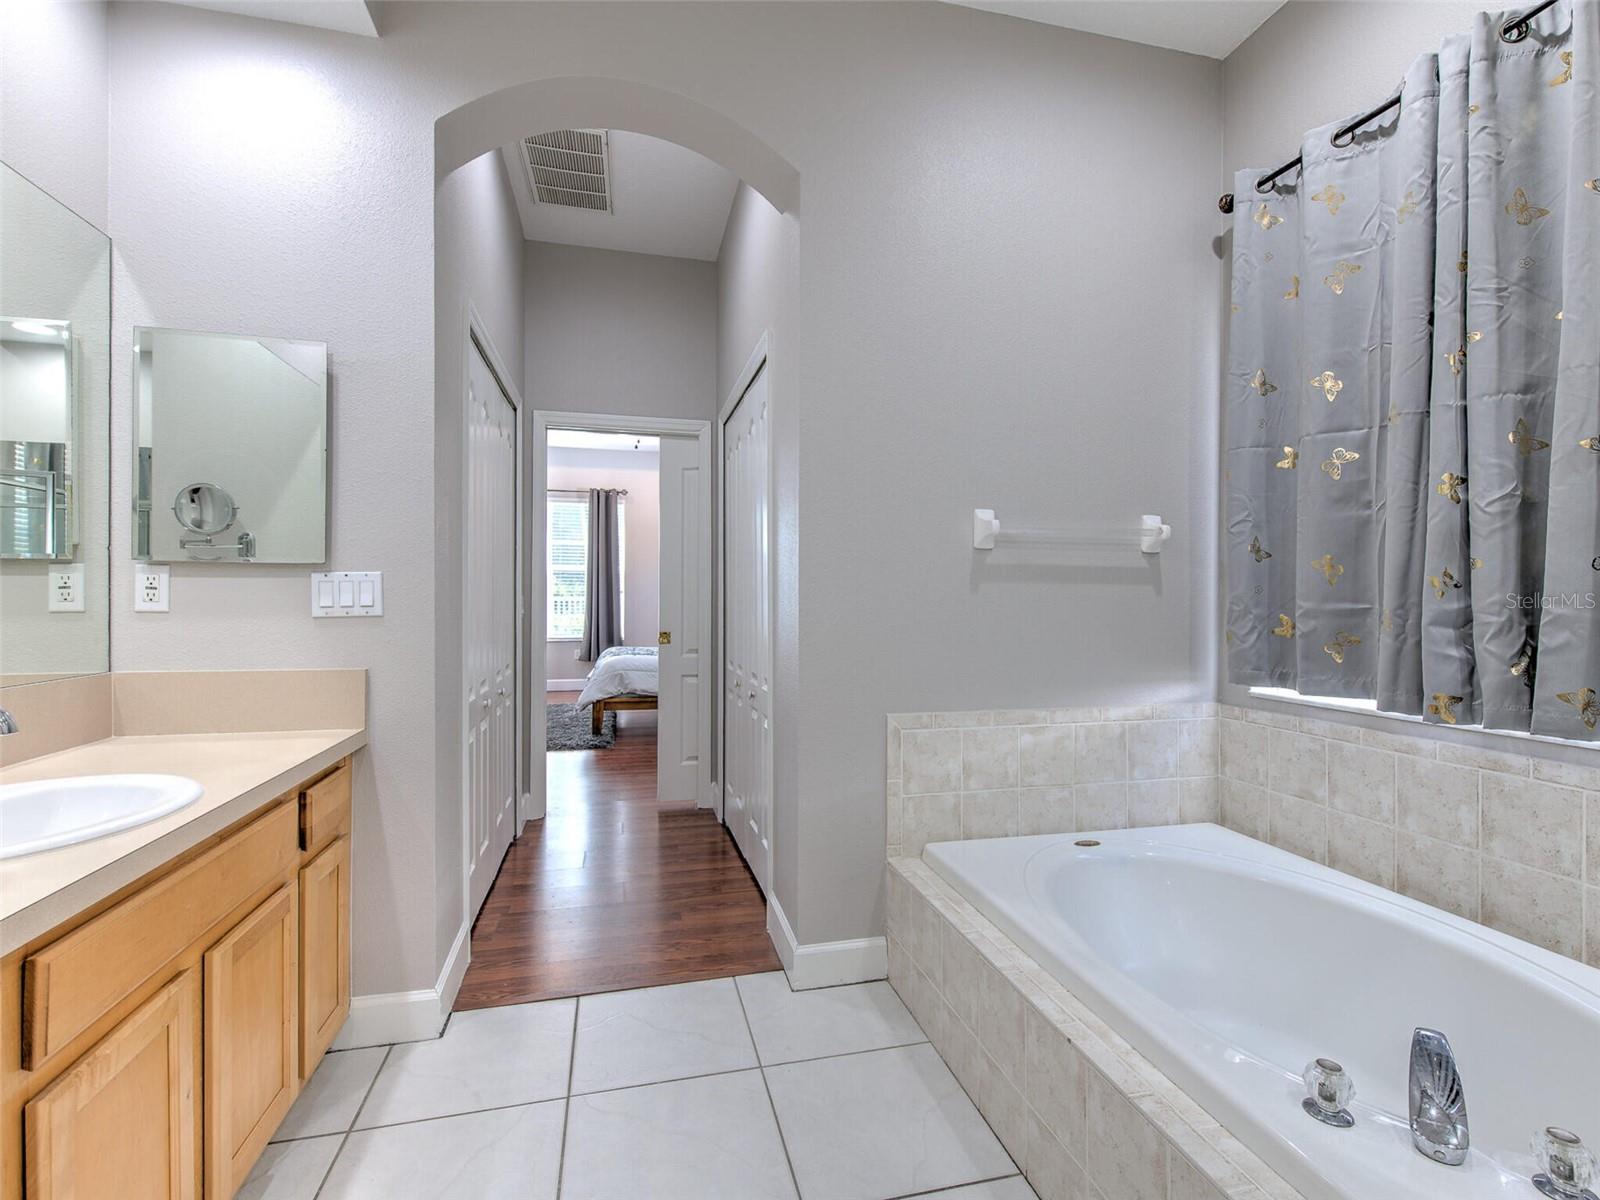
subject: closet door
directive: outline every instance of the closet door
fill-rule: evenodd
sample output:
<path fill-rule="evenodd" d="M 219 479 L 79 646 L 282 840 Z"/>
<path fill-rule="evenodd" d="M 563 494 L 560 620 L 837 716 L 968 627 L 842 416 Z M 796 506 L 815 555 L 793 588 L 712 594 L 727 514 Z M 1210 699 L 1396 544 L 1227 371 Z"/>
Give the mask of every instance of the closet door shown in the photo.
<path fill-rule="evenodd" d="M 707 647 L 710 633 L 710 523 L 707 481 L 710 474 L 709 431 L 699 436 L 662 436 L 660 443 L 660 627 L 658 641 L 658 746 L 657 785 L 659 801 L 701 801 L 703 787 L 709 780 L 709 741 L 712 692 L 709 676 L 711 668 Z"/>
<path fill-rule="evenodd" d="M 723 523 L 725 552 L 724 597 L 724 710 L 724 819 L 763 893 L 768 885 L 771 856 L 772 728 L 770 550 L 769 410 L 766 367 L 763 363 L 724 425 Z"/>

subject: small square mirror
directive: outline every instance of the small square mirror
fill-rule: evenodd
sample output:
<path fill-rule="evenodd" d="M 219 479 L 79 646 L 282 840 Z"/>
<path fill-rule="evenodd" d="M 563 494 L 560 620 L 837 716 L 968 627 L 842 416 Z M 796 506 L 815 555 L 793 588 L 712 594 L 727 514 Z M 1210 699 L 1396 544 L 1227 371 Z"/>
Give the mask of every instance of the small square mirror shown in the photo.
<path fill-rule="evenodd" d="M 143 561 L 314 564 L 326 561 L 327 425 L 327 347 L 322 342 L 139 328 L 134 331 L 135 407 L 135 557 Z"/>

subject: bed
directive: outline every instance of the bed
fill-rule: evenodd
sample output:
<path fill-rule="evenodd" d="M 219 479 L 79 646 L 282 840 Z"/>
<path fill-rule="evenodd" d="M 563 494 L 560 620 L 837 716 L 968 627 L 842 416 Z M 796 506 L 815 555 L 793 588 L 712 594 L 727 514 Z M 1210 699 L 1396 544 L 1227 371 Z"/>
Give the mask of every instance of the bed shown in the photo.
<path fill-rule="evenodd" d="M 658 706 L 659 679 L 657 646 L 616 646 L 603 651 L 595 662 L 577 702 L 578 707 L 591 706 L 591 727 L 596 736 L 601 732 L 606 711 L 656 710 Z"/>

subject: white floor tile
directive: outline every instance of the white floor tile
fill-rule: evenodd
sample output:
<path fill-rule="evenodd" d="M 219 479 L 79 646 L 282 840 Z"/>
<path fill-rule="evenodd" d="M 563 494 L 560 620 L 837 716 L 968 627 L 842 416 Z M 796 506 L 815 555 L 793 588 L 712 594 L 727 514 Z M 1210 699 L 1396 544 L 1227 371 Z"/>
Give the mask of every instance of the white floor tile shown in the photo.
<path fill-rule="evenodd" d="M 575 1000 L 559 1000 L 455 1013 L 440 1039 L 395 1045 L 356 1121 L 358 1129 L 558 1098 L 566 1094 Z"/>
<path fill-rule="evenodd" d="M 560 1168 L 564 1101 L 555 1101 L 356 1132 L 349 1136 L 322 1191 L 322 1200 L 555 1200 Z"/>
<path fill-rule="evenodd" d="M 1018 1175 L 1006 1179 L 971 1185 L 938 1192 L 926 1200 L 1038 1200 L 1036 1194 L 1023 1177 Z"/>
<path fill-rule="evenodd" d="M 276 1142 L 348 1131 L 383 1061 L 388 1048 L 381 1046 L 326 1054 L 272 1139 Z"/>
<path fill-rule="evenodd" d="M 582 997 L 579 1004 L 572 1084 L 574 1094 L 750 1068 L 758 1063 L 732 978 L 719 979 Z"/>
<path fill-rule="evenodd" d="M 783 971 L 739 977 L 737 983 L 762 1064 L 770 1064 L 911 1044 L 928 1040 L 891 987 L 885 981 L 792 992 Z"/>
<path fill-rule="evenodd" d="M 767 1068 L 766 1077 L 804 1200 L 875 1200 L 1004 1176 L 1018 1170 L 933 1048 L 925 1044 Z"/>
<path fill-rule="evenodd" d="M 236 1195 L 235 1200 L 313 1200 L 341 1144 L 342 1136 L 328 1136 L 270 1145 L 266 1148 Z"/>
<path fill-rule="evenodd" d="M 570 1101 L 561 1200 L 794 1200 L 795 1190 L 760 1072 L 750 1070 L 575 1097 Z"/>

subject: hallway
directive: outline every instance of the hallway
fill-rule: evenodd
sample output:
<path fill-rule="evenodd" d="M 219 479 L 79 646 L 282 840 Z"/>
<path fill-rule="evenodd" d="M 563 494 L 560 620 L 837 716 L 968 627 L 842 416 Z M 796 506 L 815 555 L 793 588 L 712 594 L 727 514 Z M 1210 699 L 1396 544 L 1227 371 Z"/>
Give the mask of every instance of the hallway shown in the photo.
<path fill-rule="evenodd" d="M 781 966 L 765 929 L 765 904 L 730 837 L 709 809 L 656 803 L 656 741 L 654 727 L 619 728 L 616 745 L 608 750 L 555 752 L 548 755 L 548 816 L 531 823 L 512 846 L 472 932 L 472 959 L 455 1006 L 460 1010 L 774 970 Z M 551 693 L 551 702 L 572 703 L 577 693 Z"/>

